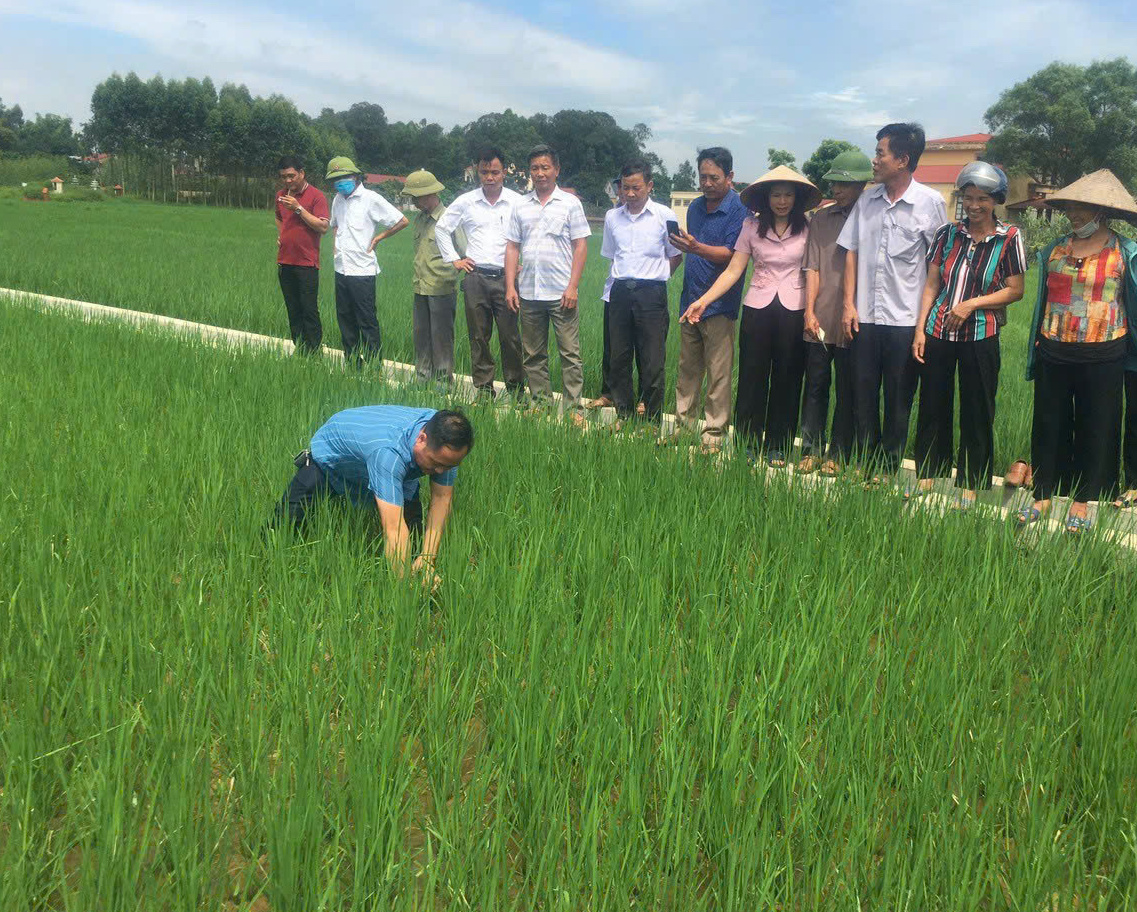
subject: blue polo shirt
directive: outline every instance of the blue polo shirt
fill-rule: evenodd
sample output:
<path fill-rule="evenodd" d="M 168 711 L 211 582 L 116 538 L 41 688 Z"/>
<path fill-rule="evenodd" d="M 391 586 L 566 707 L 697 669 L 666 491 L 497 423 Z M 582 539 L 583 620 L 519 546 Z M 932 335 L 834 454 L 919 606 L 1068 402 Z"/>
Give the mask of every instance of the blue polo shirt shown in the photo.
<path fill-rule="evenodd" d="M 395 406 L 367 406 L 338 412 L 315 433 L 310 444 L 311 456 L 327 474 L 330 484 L 337 493 L 348 494 L 357 504 L 368 489 L 382 502 L 401 506 L 416 495 L 423 472 L 413 458 L 413 446 L 420 432 L 437 410 Z M 456 467 L 431 477 L 432 483 L 453 486 L 457 472 Z"/>
<path fill-rule="evenodd" d="M 707 213 L 705 197 L 700 196 L 691 203 L 687 211 L 687 231 L 699 241 L 709 246 L 726 247 L 733 251 L 746 217 L 750 214 L 737 192 L 732 188 L 713 213 Z M 705 293 L 725 270 L 726 266 L 715 264 L 701 257 L 689 254 L 685 258 L 683 287 L 680 302 L 680 315 L 695 300 Z M 709 306 L 703 314 L 703 319 L 718 315 L 725 315 L 737 320 L 745 279 L 745 273 L 724 296 Z"/>

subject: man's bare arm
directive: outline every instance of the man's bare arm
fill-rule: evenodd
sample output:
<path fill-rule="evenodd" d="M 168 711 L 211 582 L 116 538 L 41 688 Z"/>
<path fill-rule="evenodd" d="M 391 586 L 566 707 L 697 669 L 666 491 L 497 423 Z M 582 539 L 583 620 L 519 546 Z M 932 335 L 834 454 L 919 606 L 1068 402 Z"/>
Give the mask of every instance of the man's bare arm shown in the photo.
<path fill-rule="evenodd" d="M 404 518 L 403 506 L 385 502 L 376 498 L 376 502 L 383 530 L 384 546 L 384 554 L 392 571 L 400 578 L 406 575 L 410 534 Z"/>

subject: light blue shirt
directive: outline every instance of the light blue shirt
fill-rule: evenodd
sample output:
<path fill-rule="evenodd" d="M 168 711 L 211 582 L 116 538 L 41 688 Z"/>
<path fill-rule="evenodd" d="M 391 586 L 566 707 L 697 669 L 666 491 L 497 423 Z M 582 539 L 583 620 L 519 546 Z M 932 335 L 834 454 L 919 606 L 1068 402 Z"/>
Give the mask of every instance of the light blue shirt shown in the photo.
<path fill-rule="evenodd" d="M 836 243 L 846 250 L 857 253 L 856 301 L 859 323 L 914 328 L 918 320 L 922 290 L 926 279 L 926 257 L 938 229 L 948 221 L 942 196 L 936 191 L 913 180 L 902 196 L 893 203 L 888 198 L 883 184 L 874 185 L 864 191 L 851 211 Z"/>
<path fill-rule="evenodd" d="M 396 406 L 368 406 L 341 411 L 332 416 L 313 436 L 310 446 L 311 456 L 327 474 L 330 484 L 337 493 L 349 495 L 357 504 L 367 490 L 384 503 L 402 505 L 415 497 L 423 472 L 413 458 L 413 448 L 417 437 L 436 410 Z M 457 471 L 455 467 L 430 477 L 433 483 L 451 487 L 455 482 Z"/>

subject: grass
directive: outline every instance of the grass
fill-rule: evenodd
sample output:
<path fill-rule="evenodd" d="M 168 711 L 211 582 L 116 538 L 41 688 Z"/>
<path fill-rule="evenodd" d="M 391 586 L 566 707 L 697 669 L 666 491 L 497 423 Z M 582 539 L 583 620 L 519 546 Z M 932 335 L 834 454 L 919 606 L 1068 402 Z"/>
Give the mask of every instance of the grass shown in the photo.
<path fill-rule="evenodd" d="M 765 482 L 734 460 L 717 467 L 647 445 L 473 408 L 479 443 L 459 474 L 454 516 L 439 559 L 444 584 L 434 601 L 388 575 L 366 517 L 327 508 L 308 541 L 262 541 L 261 526 L 292 472 L 290 457 L 332 411 L 369 402 L 435 401 L 304 360 L 219 351 L 114 325 L 87 325 L 2 304 L 6 402 L 0 550 L 0 909 L 498 910 L 1129 909 L 1135 907 L 1137 639 L 1131 615 L 1137 570 L 1104 540 L 1045 537 L 1027 548 L 1008 528 L 965 515 L 932 525 L 851 484 L 807 496 L 784 479 Z"/>
<path fill-rule="evenodd" d="M 48 207 L 0 200 L 0 287 L 9 287 L 151 312 L 286 338 L 287 320 L 275 273 L 275 227 L 271 213 L 162 205 L 117 200 L 113 206 Z M 1010 325 L 1004 330 L 1003 359 L 996 424 L 996 470 L 1029 453 L 1032 388 L 1023 378 L 1026 339 L 1036 286 L 1032 272 L 1026 281 L 1027 296 L 1010 310 Z M 414 363 L 411 324 L 411 232 L 409 228 L 379 247 L 378 313 L 387 357 Z M 603 310 L 600 299 L 608 264 L 599 254 L 600 236 L 596 229 L 581 289 L 581 339 L 586 395 L 599 395 Z M 323 260 L 320 305 L 327 345 L 340 345 L 335 317 L 330 238 L 322 243 Z M 679 336 L 677 324 L 668 337 L 666 408 L 673 412 Z M 456 354 L 459 371 L 469 373 L 468 343 L 463 308 L 459 305 Z M 679 274 L 670 283 L 672 312 L 677 313 L 682 280 Z M 559 387 L 559 364 L 554 352 L 551 358 L 554 385 Z"/>

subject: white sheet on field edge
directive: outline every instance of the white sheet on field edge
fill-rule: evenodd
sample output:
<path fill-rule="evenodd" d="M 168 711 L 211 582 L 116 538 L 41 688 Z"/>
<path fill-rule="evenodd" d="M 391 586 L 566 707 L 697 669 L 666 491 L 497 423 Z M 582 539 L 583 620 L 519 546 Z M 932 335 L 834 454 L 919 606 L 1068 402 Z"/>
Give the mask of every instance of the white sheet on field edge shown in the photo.
<path fill-rule="evenodd" d="M 141 329 L 157 327 L 189 335 L 217 346 L 255 347 L 273 349 L 289 356 L 295 348 L 290 340 L 184 320 L 172 317 L 13 289 L 0 288 L 0 294 L 12 302 L 43 310 L 56 310 L 90 319 L 131 323 Z M 1137 510 L 1122 512 L 1098 509 L 1099 504 L 1091 503 L 1089 514 L 1096 520 L 1100 514 L 1107 534 L 1119 544 L 1137 551 Z M 992 490 L 996 497 L 1001 493 L 1001 503 L 984 498 L 982 505 L 984 512 L 1005 520 L 1015 511 L 1030 504 L 1029 492 L 1005 490 L 1002 477 L 994 477 Z M 942 490 L 945 484 L 941 480 L 935 493 L 921 500 L 920 508 L 937 517 L 949 509 L 953 501 L 953 489 Z M 384 359 L 381 365 L 386 382 L 414 381 L 414 365 Z M 475 390 L 470 376 L 456 374 L 455 383 L 472 400 Z M 915 463 L 907 458 L 903 463 L 905 483 L 915 483 Z M 1051 516 L 1064 518 L 1066 500 L 1056 497 Z M 831 484 L 835 481 L 815 474 L 801 478 L 811 485 Z M 343 361 L 343 351 L 323 346 L 324 356 Z M 675 427 L 675 416 L 668 414 L 663 416 L 663 428 L 667 432 Z M 601 421 L 610 423 L 615 417 L 612 408 L 601 409 Z M 1044 525 L 1051 530 L 1061 529 L 1063 523 L 1051 517 Z M 789 469 L 764 469 L 769 474 L 792 474 L 792 463 Z M 559 405 L 562 395 L 554 392 L 554 399 Z M 502 391 L 505 385 L 498 381 L 494 385 Z"/>

